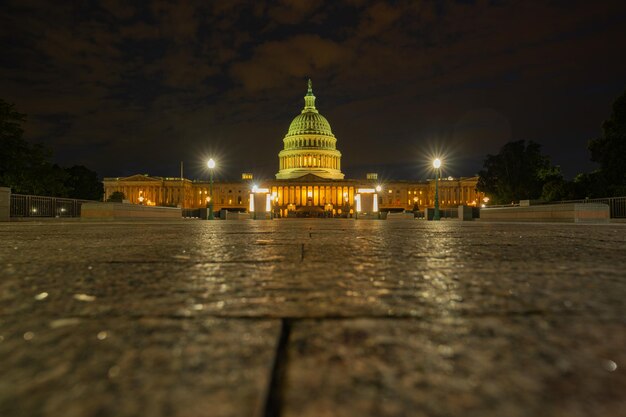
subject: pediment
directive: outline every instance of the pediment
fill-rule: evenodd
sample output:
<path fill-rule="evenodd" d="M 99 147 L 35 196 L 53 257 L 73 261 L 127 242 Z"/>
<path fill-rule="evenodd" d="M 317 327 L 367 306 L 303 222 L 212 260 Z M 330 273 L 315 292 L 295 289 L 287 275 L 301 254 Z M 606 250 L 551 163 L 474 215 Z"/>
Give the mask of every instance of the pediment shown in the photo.
<path fill-rule="evenodd" d="M 140 174 L 136 174 L 128 177 L 121 177 L 120 176 L 119 181 L 132 181 L 153 182 L 161 182 L 161 178 L 156 177 L 152 177 L 145 175 Z"/>
<path fill-rule="evenodd" d="M 330 181 L 326 178 L 324 178 L 311 173 L 309 173 L 294 179 L 295 181 L 304 182 L 311 182 Z"/>

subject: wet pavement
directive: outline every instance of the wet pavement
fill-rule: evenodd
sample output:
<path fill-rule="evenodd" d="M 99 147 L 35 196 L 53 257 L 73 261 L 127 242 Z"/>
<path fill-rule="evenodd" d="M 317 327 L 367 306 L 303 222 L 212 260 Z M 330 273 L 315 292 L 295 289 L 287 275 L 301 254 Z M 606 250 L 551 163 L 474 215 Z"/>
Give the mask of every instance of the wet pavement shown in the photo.
<path fill-rule="evenodd" d="M 0 416 L 499 416 L 626 416 L 626 224 L 600 225 L 409 221 L 359 221 L 337 219 L 327 220 L 128 222 L 0 223 Z"/>

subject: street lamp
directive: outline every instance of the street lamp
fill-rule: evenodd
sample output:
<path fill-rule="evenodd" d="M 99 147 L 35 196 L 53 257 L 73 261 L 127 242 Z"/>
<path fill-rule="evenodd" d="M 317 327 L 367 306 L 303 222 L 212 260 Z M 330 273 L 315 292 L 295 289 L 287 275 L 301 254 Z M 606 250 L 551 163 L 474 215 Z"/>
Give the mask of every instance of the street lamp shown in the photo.
<path fill-rule="evenodd" d="M 438 183 L 440 174 L 441 160 L 437 157 L 433 162 L 433 166 L 435 170 L 436 175 L 435 184 L 434 211 L 433 220 L 440 220 L 439 204 L 438 191 Z"/>
<path fill-rule="evenodd" d="M 208 162 L 207 164 L 209 169 L 210 175 L 210 188 L 209 193 L 208 216 L 208 220 L 213 220 L 214 218 L 213 207 L 213 169 L 214 169 L 216 165 L 215 161 L 211 158 Z"/>

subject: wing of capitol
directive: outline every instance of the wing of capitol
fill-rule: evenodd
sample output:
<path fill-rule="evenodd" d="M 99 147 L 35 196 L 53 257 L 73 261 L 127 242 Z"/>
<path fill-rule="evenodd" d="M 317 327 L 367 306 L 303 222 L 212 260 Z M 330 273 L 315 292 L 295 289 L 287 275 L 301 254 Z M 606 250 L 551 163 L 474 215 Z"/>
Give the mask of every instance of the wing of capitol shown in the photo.
<path fill-rule="evenodd" d="M 386 180 L 380 184 L 377 173 L 368 173 L 364 179 L 346 179 L 341 171 L 341 153 L 337 148 L 337 140 L 327 119 L 319 113 L 315 105 L 315 97 L 309 80 L 303 111 L 293 119 L 283 140 L 284 149 L 279 152 L 279 169 L 274 180 L 267 180 L 256 183 L 251 173 L 242 173 L 240 181 L 194 181 L 180 177 L 158 177 L 138 174 L 126 177 L 104 179 L 105 199 L 115 192 L 122 192 L 129 203 L 166 206 L 176 206 L 189 209 L 206 207 L 211 199 L 212 190 L 213 210 L 245 211 L 249 209 L 251 194 L 255 188 L 267 189 L 272 195 L 272 211 L 278 217 L 315 217 L 350 216 L 355 210 L 355 197 L 360 189 L 375 189 L 378 197 L 378 210 L 383 211 L 417 210 L 434 206 L 435 180 L 418 181 L 404 180 Z M 485 196 L 476 190 L 478 176 L 456 178 L 448 177 L 439 179 L 439 203 L 442 208 L 464 205 L 477 206 Z"/>

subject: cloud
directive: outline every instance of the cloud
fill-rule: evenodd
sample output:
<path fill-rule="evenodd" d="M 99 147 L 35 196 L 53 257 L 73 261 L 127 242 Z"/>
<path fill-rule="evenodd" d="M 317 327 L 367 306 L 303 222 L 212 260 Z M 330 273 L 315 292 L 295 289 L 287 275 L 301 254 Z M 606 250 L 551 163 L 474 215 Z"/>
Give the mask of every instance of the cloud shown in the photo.
<path fill-rule="evenodd" d="M 279 0 L 276 5 L 268 6 L 268 12 L 269 17 L 279 24 L 286 24 L 293 25 L 301 22 L 312 15 L 323 3 L 321 0 L 311 0 L 307 1 L 295 0 Z"/>
<path fill-rule="evenodd" d="M 134 16 L 136 12 L 135 7 L 127 1 L 121 0 L 99 0 L 102 7 L 117 18 L 122 19 L 128 19 Z"/>
<path fill-rule="evenodd" d="M 298 35 L 282 41 L 269 41 L 258 46 L 249 60 L 237 62 L 232 65 L 230 71 L 231 75 L 241 83 L 245 90 L 252 93 L 277 87 L 284 85 L 285 81 L 297 78 L 302 79 L 307 76 L 313 77 L 319 73 L 331 73 L 337 71 L 351 60 L 352 51 L 331 40 L 322 38 L 317 35 Z"/>

